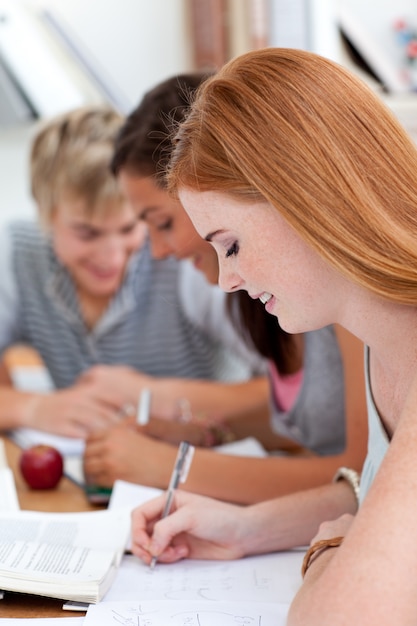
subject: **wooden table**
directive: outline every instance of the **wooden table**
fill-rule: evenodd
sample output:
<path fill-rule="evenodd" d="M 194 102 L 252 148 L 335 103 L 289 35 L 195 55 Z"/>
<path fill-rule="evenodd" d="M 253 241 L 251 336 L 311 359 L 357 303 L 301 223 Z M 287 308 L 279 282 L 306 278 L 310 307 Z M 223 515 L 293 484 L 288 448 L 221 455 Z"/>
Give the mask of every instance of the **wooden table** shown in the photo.
<path fill-rule="evenodd" d="M 82 489 L 66 478 L 62 479 L 57 488 L 52 490 L 38 491 L 31 490 L 24 482 L 18 468 L 18 464 L 21 451 L 16 445 L 3 437 L 8 463 L 14 473 L 19 502 L 21 509 L 54 512 L 72 512 L 96 510 L 100 508 L 89 504 Z M 4 599 L 0 601 L 0 618 L 45 617 L 72 617 L 83 616 L 83 613 L 62 610 L 63 600 L 54 599 L 10 592 L 6 592 Z"/>

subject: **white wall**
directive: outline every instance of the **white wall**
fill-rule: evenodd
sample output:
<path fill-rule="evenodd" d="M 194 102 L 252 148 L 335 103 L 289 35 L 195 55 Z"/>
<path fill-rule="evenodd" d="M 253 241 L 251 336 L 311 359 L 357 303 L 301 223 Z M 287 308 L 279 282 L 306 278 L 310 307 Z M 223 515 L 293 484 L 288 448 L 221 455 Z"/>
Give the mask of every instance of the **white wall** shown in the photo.
<path fill-rule="evenodd" d="M 191 69 L 190 52 L 190 41 L 185 0 L 23 0 L 26 4 L 41 13 L 43 9 L 50 12 L 64 25 L 68 32 L 104 74 L 123 94 L 132 108 L 136 105 L 143 93 L 153 85 L 173 74 Z"/>
<path fill-rule="evenodd" d="M 191 69 L 190 41 L 185 6 L 187 0 L 12 0 L 38 15 L 42 10 L 49 10 L 60 19 L 105 77 L 123 97 L 129 110 L 136 106 L 145 91 L 161 80 L 173 74 Z M 0 225 L 11 218 L 33 216 L 34 206 L 29 193 L 28 170 L 28 152 L 35 125 L 31 122 L 0 129 L 0 169 L 1 175 L 0 198 Z M 49 76 L 45 75 L 40 78 L 47 81 Z"/>
<path fill-rule="evenodd" d="M 128 103 L 128 108 L 133 108 L 147 89 L 170 75 L 191 69 L 190 37 L 186 9 L 187 0 L 11 0 L 12 2 L 29 8 L 37 14 L 48 9 L 65 24 L 82 48 L 96 64 L 103 74 Z M 334 11 L 340 3 L 347 3 L 373 29 L 381 28 L 381 22 L 385 23 L 400 14 L 416 13 L 417 0 L 325 0 L 271 0 L 272 6 L 291 9 L 288 15 L 292 15 L 297 7 L 299 11 L 306 7 L 316 20 L 312 27 L 316 37 L 312 49 L 332 57 L 337 56 L 334 38 Z M 0 129 L 0 223 L 13 217 L 32 215 L 34 209 L 28 190 L 27 158 L 30 140 L 33 132 L 33 124 L 25 124 L 14 128 Z M 388 102 L 417 140 L 417 100 L 414 96 L 397 101 L 391 98 Z M 279 17 L 274 12 L 274 19 Z"/>

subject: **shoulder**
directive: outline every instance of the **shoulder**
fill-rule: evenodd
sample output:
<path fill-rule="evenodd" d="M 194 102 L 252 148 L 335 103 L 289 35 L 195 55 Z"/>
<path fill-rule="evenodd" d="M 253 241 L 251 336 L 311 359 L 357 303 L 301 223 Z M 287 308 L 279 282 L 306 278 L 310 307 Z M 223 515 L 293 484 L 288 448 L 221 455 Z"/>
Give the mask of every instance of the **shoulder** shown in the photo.
<path fill-rule="evenodd" d="M 5 227 L 3 235 L 6 241 L 5 242 L 9 249 L 9 253 L 14 253 L 25 256 L 25 258 L 34 254 L 39 254 L 41 250 L 46 250 L 49 246 L 49 239 L 47 235 L 39 226 L 36 221 L 25 220 L 11 222 Z"/>
<path fill-rule="evenodd" d="M 14 232 L 15 223 L 8 223 L 0 226 L 0 265 L 2 269 L 1 274 L 1 281 L 3 284 L 13 271 L 12 267 L 13 263 L 14 239 Z"/>
<path fill-rule="evenodd" d="M 0 339 L 1 344 L 3 341 L 3 335 L 6 333 L 10 320 L 16 316 L 16 311 L 18 296 L 18 291 L 17 278 L 13 260 L 13 240 L 12 231 L 13 225 L 9 223 L 0 227 L 0 265 L 1 269 L 0 276 L 0 320 L 1 324 Z"/>
<path fill-rule="evenodd" d="M 10 222 L 0 227 L 0 260 L 2 271 L 1 282 L 4 289 L 7 281 L 12 279 L 19 284 L 22 278 L 32 275 L 34 271 L 43 277 L 47 266 L 47 260 L 49 256 L 50 247 L 48 238 L 45 234 L 34 221 L 25 220 Z"/>

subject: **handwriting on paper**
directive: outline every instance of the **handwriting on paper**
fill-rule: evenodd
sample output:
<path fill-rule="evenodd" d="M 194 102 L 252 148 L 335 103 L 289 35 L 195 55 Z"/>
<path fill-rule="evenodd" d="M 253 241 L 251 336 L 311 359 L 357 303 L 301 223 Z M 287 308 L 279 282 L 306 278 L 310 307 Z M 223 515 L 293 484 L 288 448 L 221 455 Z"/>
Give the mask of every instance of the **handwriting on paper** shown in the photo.
<path fill-rule="evenodd" d="M 201 600 L 214 601 L 239 601 L 243 599 L 249 602 L 288 602 L 293 598 L 301 582 L 300 570 L 303 552 L 288 554 L 284 553 L 251 557 L 234 561 L 204 561 L 186 560 L 168 565 L 160 563 L 152 570 L 134 557 L 125 557 L 118 573 L 117 577 L 105 598 L 106 601 L 156 600 L 197 601 Z"/>
<path fill-rule="evenodd" d="M 84 622 L 84 626 L 220 626 L 274 626 L 284 626 L 289 605 L 254 603 L 227 603 L 189 602 L 185 603 L 161 601 L 157 602 L 125 603 L 126 602 L 104 603 L 90 606 Z"/>

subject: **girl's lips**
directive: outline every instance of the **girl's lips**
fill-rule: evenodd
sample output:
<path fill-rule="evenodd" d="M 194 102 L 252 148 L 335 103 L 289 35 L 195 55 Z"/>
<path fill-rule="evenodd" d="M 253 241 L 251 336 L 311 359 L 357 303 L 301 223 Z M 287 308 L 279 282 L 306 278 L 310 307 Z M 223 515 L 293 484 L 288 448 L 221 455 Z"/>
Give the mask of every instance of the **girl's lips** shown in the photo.
<path fill-rule="evenodd" d="M 265 309 L 268 313 L 272 314 L 272 312 L 274 308 L 276 300 L 274 296 L 271 296 L 265 305 Z"/>

